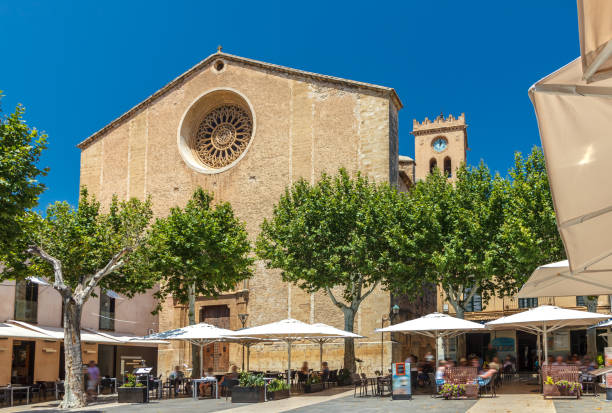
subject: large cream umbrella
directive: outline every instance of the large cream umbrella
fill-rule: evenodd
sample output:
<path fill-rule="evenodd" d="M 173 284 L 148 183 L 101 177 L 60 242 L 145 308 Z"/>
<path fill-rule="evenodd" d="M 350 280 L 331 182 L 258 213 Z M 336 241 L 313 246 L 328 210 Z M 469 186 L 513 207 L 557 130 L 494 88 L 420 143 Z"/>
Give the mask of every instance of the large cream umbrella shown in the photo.
<path fill-rule="evenodd" d="M 292 345 L 295 341 L 318 337 L 329 336 L 322 328 L 293 319 L 286 319 L 280 321 L 254 327 L 244 329 L 229 333 L 226 337 L 231 338 L 249 337 L 253 338 L 272 339 L 276 339 L 287 343 L 288 351 L 287 381 L 290 385 L 291 375 L 291 351 Z"/>
<path fill-rule="evenodd" d="M 594 295 L 604 295 L 610 293 L 610 285 L 612 278 L 612 271 L 602 270 L 603 271 L 591 270 L 586 270 L 580 273 L 572 274 L 569 268 L 569 262 L 566 260 L 544 265 L 536 268 L 528 280 L 523 286 L 518 294 L 519 298 L 550 296 L 571 296 Z"/>
<path fill-rule="evenodd" d="M 146 336 L 142 339 L 149 340 L 174 340 L 185 341 L 194 344 L 199 347 L 200 357 L 200 373 L 203 374 L 203 347 L 214 342 L 224 341 L 228 341 L 227 336 L 234 332 L 231 330 L 221 328 L 205 323 L 200 323 L 198 324 L 190 325 L 180 328 L 157 333 Z"/>
<path fill-rule="evenodd" d="M 608 0 L 578 0 L 578 6 L 582 56 L 533 85 L 529 92 L 537 117 L 559 229 L 569 261 L 571 274 L 576 274 L 585 271 L 607 271 L 612 269 L 612 192 L 609 188 L 612 153 L 612 80 L 611 76 L 612 34 L 612 3 Z M 607 293 L 612 293 L 612 280 L 609 281 Z"/>
<path fill-rule="evenodd" d="M 485 329 L 484 325 L 467 320 L 461 319 L 440 313 L 432 313 L 425 316 L 415 319 L 396 324 L 383 328 L 374 330 L 377 332 L 398 332 L 418 334 L 436 339 L 436 366 L 439 362 L 437 352 L 439 340 L 455 337 L 468 331 L 479 330 Z"/>
<path fill-rule="evenodd" d="M 319 344 L 320 356 L 320 368 L 322 371 L 323 355 L 323 344 L 340 339 L 353 338 L 363 338 L 363 336 L 350 332 L 346 331 L 321 323 L 316 323 L 312 325 L 316 327 L 322 331 L 330 335 L 326 336 L 311 337 L 307 339 Z"/>
<path fill-rule="evenodd" d="M 493 329 L 502 329 L 515 328 L 533 333 L 538 335 L 542 334 L 544 345 L 544 359 L 548 359 L 548 352 L 547 337 L 548 333 L 570 326 L 589 326 L 598 321 L 608 319 L 611 315 L 590 312 L 567 309 L 555 306 L 544 305 L 508 316 L 486 323 L 487 327 Z"/>

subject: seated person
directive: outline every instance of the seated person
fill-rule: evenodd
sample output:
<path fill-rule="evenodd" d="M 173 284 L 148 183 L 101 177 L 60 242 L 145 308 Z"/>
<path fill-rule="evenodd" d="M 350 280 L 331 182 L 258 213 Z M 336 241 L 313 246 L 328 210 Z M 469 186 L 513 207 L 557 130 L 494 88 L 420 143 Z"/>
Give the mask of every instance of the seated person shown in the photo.
<path fill-rule="evenodd" d="M 325 380 L 323 381 L 327 381 L 329 377 L 330 371 L 328 364 L 328 362 L 323 362 L 322 365 L 322 372 L 321 370 L 322 378 Z"/>
<path fill-rule="evenodd" d="M 225 374 L 221 379 L 219 383 L 220 386 L 224 387 L 228 387 L 231 380 L 237 380 L 239 376 L 238 369 L 236 365 L 232 365 L 230 373 Z"/>
<path fill-rule="evenodd" d="M 210 388 L 211 390 L 211 397 L 212 395 L 212 386 L 211 382 L 200 382 L 199 385 L 199 394 L 203 396 L 204 394 L 205 396 L 206 389 Z M 210 366 L 204 376 L 205 378 L 210 377 L 214 377 L 213 370 Z"/>
<path fill-rule="evenodd" d="M 445 360 L 441 360 L 440 359 L 438 369 L 437 367 L 435 376 L 436 384 L 436 385 L 440 386 L 444 384 L 445 382 L 445 373 L 447 365 L 447 363 Z"/>
<path fill-rule="evenodd" d="M 494 356 L 491 362 L 488 363 L 488 367 L 496 370 L 497 371 L 501 370 L 500 369 L 500 366 L 498 357 L 496 356 Z"/>
<path fill-rule="evenodd" d="M 174 392 L 177 396 L 179 392 L 179 387 L 183 380 L 184 376 L 183 372 L 179 370 L 179 366 L 175 366 L 174 370 L 170 373 L 169 378 L 174 388 Z"/>

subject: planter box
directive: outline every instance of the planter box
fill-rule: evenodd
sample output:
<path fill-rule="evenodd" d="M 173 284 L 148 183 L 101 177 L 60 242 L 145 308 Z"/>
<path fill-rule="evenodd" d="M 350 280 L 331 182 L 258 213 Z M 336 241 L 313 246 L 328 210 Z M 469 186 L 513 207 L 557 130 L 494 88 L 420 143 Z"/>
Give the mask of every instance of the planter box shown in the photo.
<path fill-rule="evenodd" d="M 560 392 L 558 388 L 555 384 L 544 383 L 543 386 L 543 396 L 546 397 L 555 397 L 560 396 Z"/>
<path fill-rule="evenodd" d="M 289 391 L 288 389 L 286 390 L 279 390 L 271 392 L 268 392 L 268 400 L 278 400 L 285 399 L 290 397 Z"/>
<path fill-rule="evenodd" d="M 232 403 L 259 403 L 265 401 L 265 387 L 246 387 L 234 386 L 232 389 Z"/>
<path fill-rule="evenodd" d="M 312 384 L 305 384 L 304 387 L 304 392 L 307 393 L 312 393 L 322 391 L 324 388 L 324 383 L 314 383 Z"/>
<path fill-rule="evenodd" d="M 478 399 L 479 387 L 477 384 L 466 384 L 464 385 L 465 389 L 465 398 L 468 399 Z"/>
<path fill-rule="evenodd" d="M 118 393 L 118 403 L 148 403 L 148 395 L 146 387 L 120 387 L 117 389 Z"/>

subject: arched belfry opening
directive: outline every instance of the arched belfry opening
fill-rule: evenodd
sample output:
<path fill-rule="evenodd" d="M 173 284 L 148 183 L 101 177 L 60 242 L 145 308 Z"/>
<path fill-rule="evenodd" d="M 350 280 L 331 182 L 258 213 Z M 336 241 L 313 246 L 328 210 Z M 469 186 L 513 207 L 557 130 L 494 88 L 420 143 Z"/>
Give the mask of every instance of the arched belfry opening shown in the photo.
<path fill-rule="evenodd" d="M 434 158 L 433 157 L 430 161 L 429 166 L 430 173 L 433 173 L 435 168 L 437 167 L 437 160 Z"/>
<path fill-rule="evenodd" d="M 452 176 L 452 171 L 451 158 L 447 156 L 444 160 L 444 174 L 445 176 L 450 177 Z"/>

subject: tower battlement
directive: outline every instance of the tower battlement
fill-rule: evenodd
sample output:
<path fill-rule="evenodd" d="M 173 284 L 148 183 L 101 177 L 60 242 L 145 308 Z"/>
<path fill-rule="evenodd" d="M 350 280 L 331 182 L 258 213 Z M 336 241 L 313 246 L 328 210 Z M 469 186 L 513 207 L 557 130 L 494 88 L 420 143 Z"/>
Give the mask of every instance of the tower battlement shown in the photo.
<path fill-rule="evenodd" d="M 455 117 L 450 113 L 446 119 L 442 113 L 432 121 L 426 117 L 422 123 L 415 119 L 414 118 L 413 123 L 413 134 L 418 134 L 418 132 L 424 132 L 444 128 L 448 128 L 467 127 L 465 120 L 465 114 L 461 113 L 458 117 Z"/>

